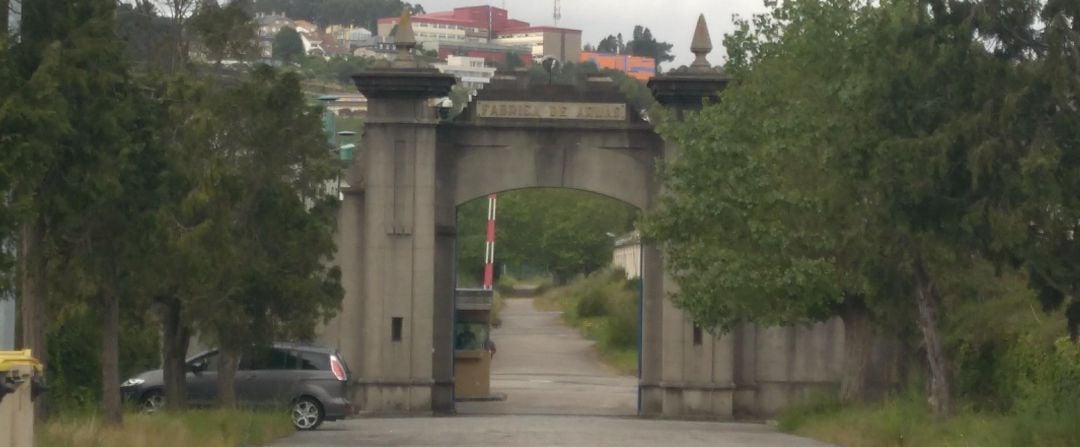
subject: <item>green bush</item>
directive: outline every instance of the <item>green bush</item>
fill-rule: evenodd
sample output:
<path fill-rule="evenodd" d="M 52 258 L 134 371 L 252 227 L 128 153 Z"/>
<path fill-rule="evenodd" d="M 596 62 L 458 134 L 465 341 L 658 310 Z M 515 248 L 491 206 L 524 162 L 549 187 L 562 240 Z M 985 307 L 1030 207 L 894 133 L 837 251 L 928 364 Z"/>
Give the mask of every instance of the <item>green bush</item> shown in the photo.
<path fill-rule="evenodd" d="M 596 284 L 590 284 L 575 296 L 577 304 L 576 303 L 576 318 L 586 318 L 601 317 L 607 315 L 608 309 L 607 298 L 603 287 Z"/>
<path fill-rule="evenodd" d="M 637 345 L 638 333 L 638 314 L 636 306 L 616 306 L 612 311 L 611 315 L 605 328 L 604 338 L 603 342 L 609 346 L 625 348 L 634 347 Z"/>
<path fill-rule="evenodd" d="M 608 277 L 609 283 L 604 286 L 607 298 L 607 313 L 610 317 L 607 325 L 604 342 L 613 347 L 622 348 L 631 348 L 637 346 L 639 327 L 639 304 L 638 289 L 630 289 L 624 275 L 620 270 L 619 275 Z"/>
<path fill-rule="evenodd" d="M 1080 366 L 1080 346 L 1065 338 L 1059 339 L 1051 349 L 1035 343 L 1029 338 L 1024 338 L 1010 353 L 1009 360 L 1019 393 L 1012 412 L 1017 416 L 1013 422 L 1012 439 L 1013 445 L 1080 445 Z"/>
<path fill-rule="evenodd" d="M 956 392 L 977 410 L 996 411 L 1006 411 L 1011 408 L 1018 394 L 1015 381 L 1006 360 L 1009 350 L 1002 343 L 990 342 L 984 342 L 977 344 L 963 344 L 954 349 L 954 355 L 956 367 Z"/>
<path fill-rule="evenodd" d="M 100 318 L 87 303 L 70 303 L 50 321 L 47 331 L 47 347 L 49 358 L 46 376 L 50 389 L 44 396 L 50 407 L 76 412 L 93 409 L 99 404 L 101 393 L 101 351 Z M 121 312 L 121 334 L 119 342 L 121 381 L 136 373 L 159 367 L 159 333 L 157 324 L 146 324 L 146 314 Z"/>

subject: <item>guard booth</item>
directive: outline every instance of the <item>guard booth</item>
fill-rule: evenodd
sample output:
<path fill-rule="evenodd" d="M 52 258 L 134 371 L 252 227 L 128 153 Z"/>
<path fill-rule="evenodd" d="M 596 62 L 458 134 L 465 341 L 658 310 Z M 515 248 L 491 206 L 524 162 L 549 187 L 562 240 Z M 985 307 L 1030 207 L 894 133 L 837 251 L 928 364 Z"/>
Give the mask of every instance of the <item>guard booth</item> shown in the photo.
<path fill-rule="evenodd" d="M 459 400 L 484 399 L 491 396 L 490 384 L 491 354 L 487 349 L 490 340 L 491 314 L 494 292 L 488 289 L 458 288 L 455 295 L 454 362 L 455 397 Z"/>

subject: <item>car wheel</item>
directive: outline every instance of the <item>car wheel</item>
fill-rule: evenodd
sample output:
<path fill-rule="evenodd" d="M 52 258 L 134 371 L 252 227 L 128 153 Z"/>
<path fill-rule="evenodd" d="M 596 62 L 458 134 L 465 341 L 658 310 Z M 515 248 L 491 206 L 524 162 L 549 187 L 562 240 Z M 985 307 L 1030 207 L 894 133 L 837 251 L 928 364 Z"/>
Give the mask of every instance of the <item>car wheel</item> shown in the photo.
<path fill-rule="evenodd" d="M 154 413 L 164 409 L 165 403 L 165 397 L 163 392 L 159 389 L 153 389 L 144 393 L 141 398 L 139 404 L 140 409 L 145 413 Z"/>
<path fill-rule="evenodd" d="M 293 403 L 291 414 L 293 423 L 296 428 L 300 430 L 312 430 L 318 427 L 323 422 L 324 416 L 324 411 L 318 401 L 310 397 L 305 396 L 298 399 Z"/>

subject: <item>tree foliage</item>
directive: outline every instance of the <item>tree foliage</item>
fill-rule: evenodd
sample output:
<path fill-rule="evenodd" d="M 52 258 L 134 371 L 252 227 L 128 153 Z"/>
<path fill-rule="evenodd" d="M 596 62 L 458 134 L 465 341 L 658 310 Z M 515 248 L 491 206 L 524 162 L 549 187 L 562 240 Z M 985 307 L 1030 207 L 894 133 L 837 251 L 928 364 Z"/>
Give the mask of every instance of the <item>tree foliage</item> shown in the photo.
<path fill-rule="evenodd" d="M 120 372 L 136 358 L 120 359 L 134 344 L 122 337 L 144 337 L 147 320 L 159 316 L 165 338 L 166 379 L 184 376 L 183 358 L 192 329 L 231 352 L 281 339 L 310 339 L 316 326 L 337 311 L 342 294 L 338 271 L 331 265 L 337 201 L 329 186 L 341 167 L 325 141 L 317 109 L 308 104 L 297 77 L 261 65 L 250 74 L 230 73 L 231 78 L 203 79 L 186 70 L 164 74 L 157 69 L 178 65 L 147 63 L 137 72 L 125 57 L 133 48 L 118 38 L 116 4 L 106 0 L 53 1 L 27 2 L 23 37 L 16 46 L 0 48 L 0 240 L 20 239 L 18 286 L 26 331 L 22 343 L 44 361 L 54 351 L 59 362 L 48 371 L 66 379 L 86 371 L 72 366 L 80 355 L 85 365 L 100 365 L 100 380 L 85 380 L 102 387 L 100 395 L 108 423 L 120 423 Z M 101 350 L 100 354 L 72 348 L 66 330 L 98 336 L 99 342 L 79 341 Z M 0 258 L 0 277 L 6 286 L 15 275 L 10 257 Z M 129 27 L 132 39 L 156 27 Z M 45 333 L 58 337 L 57 343 L 45 343 Z M 141 10 L 125 11 L 136 21 Z M 183 391 L 168 394 L 182 401 Z"/>
<path fill-rule="evenodd" d="M 637 24 L 633 31 L 633 38 L 626 45 L 625 51 L 635 56 L 648 57 L 654 60 L 655 68 L 658 73 L 660 72 L 660 65 L 665 62 L 673 61 L 674 57 L 671 53 L 674 44 L 659 41 L 653 37 L 650 29 Z"/>
<path fill-rule="evenodd" d="M 631 39 L 625 42 L 621 33 L 614 35 L 609 35 L 599 41 L 595 49 L 599 53 L 626 54 L 635 56 L 653 58 L 657 72 L 660 72 L 660 64 L 669 61 L 673 61 L 674 57 L 671 53 L 674 44 L 659 41 L 653 36 L 650 29 L 641 25 L 636 25 L 633 30 Z"/>
<path fill-rule="evenodd" d="M 531 66 L 527 73 L 531 82 L 540 83 L 570 84 L 580 86 L 585 85 L 587 76 L 604 74 L 612 79 L 634 109 L 638 111 L 646 111 L 654 105 L 655 101 L 647 87 L 640 81 L 619 70 L 605 69 L 601 70 L 593 62 L 576 63 L 568 62 L 566 63 L 559 63 L 549 72 L 542 66 L 538 64 Z"/>
<path fill-rule="evenodd" d="M 333 56 L 328 58 L 318 57 L 301 57 L 301 72 L 306 80 L 318 80 L 328 82 L 335 82 L 352 88 L 352 76 L 368 68 L 374 63 L 375 59 L 357 56 Z"/>
<path fill-rule="evenodd" d="M 624 44 L 622 34 L 620 33 L 616 35 L 610 35 L 600 40 L 595 50 L 602 53 L 623 54 L 626 52 L 626 45 Z"/>
<path fill-rule="evenodd" d="M 672 192 L 653 222 L 653 233 L 666 243 L 672 271 L 680 283 L 679 302 L 704 324 L 726 329 L 744 321 L 776 325 L 819 320 L 838 313 L 839 305 L 856 298 L 881 315 L 905 308 L 916 317 L 928 357 L 935 414 L 945 416 L 950 411 L 947 375 L 939 327 L 941 293 L 937 279 L 969 258 L 985 222 L 973 218 L 981 207 L 967 152 L 981 144 L 990 127 L 983 110 L 999 89 L 996 60 L 977 48 L 973 26 L 959 18 L 964 12 L 923 10 L 924 2 L 900 0 L 875 5 L 848 1 L 798 1 L 775 5 L 772 14 L 756 17 L 754 31 L 744 23 L 737 34 L 727 39 L 733 82 L 720 101 L 684 123 L 667 125 L 664 131 L 686 150 L 672 166 L 666 184 Z"/>
<path fill-rule="evenodd" d="M 652 218 L 651 232 L 665 243 L 669 264 L 681 287 L 677 301 L 705 325 L 726 329 L 744 321 L 778 325 L 836 315 L 838 305 L 856 297 L 881 316 L 906 308 L 920 330 L 931 373 L 931 401 L 936 415 L 950 414 L 949 368 L 940 335 L 941 278 L 967 268 L 974 255 L 1000 257 L 1003 251 L 1032 264 L 1059 258 L 1039 253 L 1039 240 L 1065 241 L 1076 216 L 1065 211 L 1076 204 L 1052 192 L 1075 181 L 1056 169 L 1035 174 L 1040 161 L 1054 160 L 1068 166 L 1065 146 L 1075 141 L 1068 127 L 1047 125 L 1035 133 L 1027 126 L 1077 116 L 1064 105 L 1076 96 L 1040 97 L 1043 102 L 1023 115 L 1012 111 L 1033 97 L 1031 86 L 1040 82 L 1022 75 L 1053 60 L 1052 52 L 1028 61 L 1045 47 L 1075 48 L 1075 38 L 1016 49 L 1031 33 L 1033 2 L 1006 12 L 988 3 L 897 0 L 881 3 L 840 0 L 771 3 L 772 12 L 738 24 L 737 31 L 725 38 L 732 82 L 719 101 L 683 123 L 668 123 L 661 131 L 679 143 L 684 153 L 667 170 L 665 208 Z M 1054 67 L 1065 88 L 1075 92 L 1075 61 Z M 1048 134 L 1056 137 L 1050 147 L 1030 144 Z M 1029 256 L 1005 247 L 1025 247 Z M 1067 182 L 1046 182 L 1053 174 Z"/>
<path fill-rule="evenodd" d="M 247 0 L 232 0 L 225 7 L 220 6 L 216 0 L 202 0 L 190 22 L 192 29 L 196 33 L 208 59 L 219 65 L 224 58 L 244 59 L 252 55 L 256 50 L 256 25 L 249 11 L 250 7 Z"/>
<path fill-rule="evenodd" d="M 300 61 L 305 55 L 303 43 L 299 34 L 296 30 L 290 27 L 283 27 L 274 37 L 272 44 L 272 57 L 285 63 L 292 63 Z"/>
<path fill-rule="evenodd" d="M 133 3 L 122 2 L 117 5 L 117 32 L 122 40 L 127 43 L 127 60 L 137 67 L 141 66 L 168 71 L 180 69 L 176 64 L 180 61 L 174 60 L 173 53 L 178 44 L 176 40 L 181 36 L 174 28 L 174 21 L 159 15 L 157 9 L 151 0 L 139 0 Z"/>
<path fill-rule="evenodd" d="M 378 18 L 399 16 L 403 8 L 408 8 L 412 15 L 421 14 L 425 12 L 423 7 L 419 4 L 414 4 L 397 0 L 262 0 L 255 3 L 254 8 L 255 12 L 266 13 L 283 13 L 290 18 L 308 20 L 323 27 L 336 24 L 361 26 L 373 31 L 376 30 Z"/>
<path fill-rule="evenodd" d="M 538 273 L 550 273 L 560 280 L 567 280 L 579 274 L 587 274 L 610 265 L 614 240 L 607 233 L 621 236 L 632 229 L 638 212 L 634 207 L 610 198 L 580 191 L 556 189 L 529 189 L 502 193 L 498 197 L 496 244 L 496 263 L 514 268 L 522 268 Z M 467 277 L 480 278 L 482 274 L 484 241 L 486 236 L 487 200 L 483 197 L 460 205 L 458 212 L 458 268 Z"/>
<path fill-rule="evenodd" d="M 182 308 L 177 324 L 197 330 L 202 338 L 233 354 L 278 339 L 310 340 L 317 325 L 336 312 L 343 294 L 337 269 L 326 262 L 332 257 L 337 201 L 327 186 L 340 168 L 325 140 L 317 110 L 307 104 L 295 74 L 282 74 L 263 65 L 234 87 L 176 83 L 169 95 L 197 102 L 192 111 L 182 105 L 172 113 L 192 113 L 186 122 L 174 128 L 172 147 L 177 187 L 175 202 L 169 202 L 160 217 L 167 230 L 163 241 L 173 268 L 192 280 L 172 279 L 170 292 L 180 300 L 168 304 Z M 231 371 L 224 371 L 220 389 L 231 390 Z"/>

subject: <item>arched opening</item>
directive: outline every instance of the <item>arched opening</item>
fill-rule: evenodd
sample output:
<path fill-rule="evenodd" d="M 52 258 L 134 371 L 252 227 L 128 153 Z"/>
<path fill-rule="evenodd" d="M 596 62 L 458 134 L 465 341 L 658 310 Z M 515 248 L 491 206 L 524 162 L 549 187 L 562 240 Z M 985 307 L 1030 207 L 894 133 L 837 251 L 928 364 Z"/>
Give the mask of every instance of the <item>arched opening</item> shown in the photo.
<path fill-rule="evenodd" d="M 643 282 L 640 239 L 633 236 L 640 208 L 607 195 L 579 189 L 531 187 L 498 192 L 494 210 L 488 195 L 461 201 L 456 208 L 455 297 L 490 286 L 495 297 L 485 326 L 482 311 L 464 309 L 459 300 L 454 311 L 454 371 L 456 410 L 459 414 L 545 414 L 634 415 L 639 414 L 639 394 Z M 488 242 L 488 218 L 495 217 L 494 257 Z M 485 265 L 493 259 L 491 284 L 485 284 Z"/>

